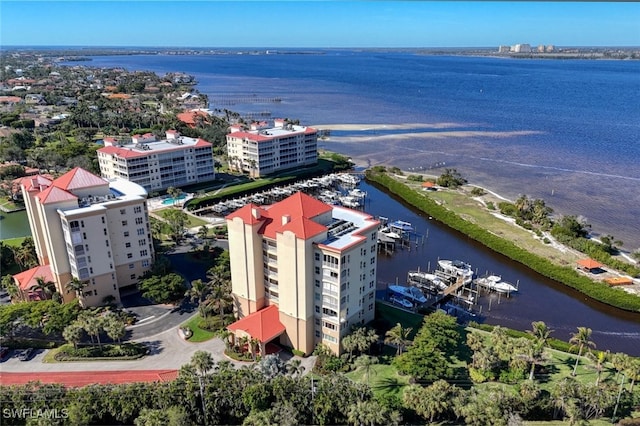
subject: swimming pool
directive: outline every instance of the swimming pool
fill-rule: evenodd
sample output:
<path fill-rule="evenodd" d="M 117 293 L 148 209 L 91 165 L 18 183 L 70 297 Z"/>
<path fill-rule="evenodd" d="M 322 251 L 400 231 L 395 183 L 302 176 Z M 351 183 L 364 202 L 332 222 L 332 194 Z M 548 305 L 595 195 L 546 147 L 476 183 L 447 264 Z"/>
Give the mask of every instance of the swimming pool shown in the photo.
<path fill-rule="evenodd" d="M 171 205 L 175 204 L 175 202 L 183 201 L 187 196 L 186 194 L 180 194 L 179 196 L 174 199 L 175 198 L 170 197 L 163 199 L 162 204 L 165 205 Z"/>

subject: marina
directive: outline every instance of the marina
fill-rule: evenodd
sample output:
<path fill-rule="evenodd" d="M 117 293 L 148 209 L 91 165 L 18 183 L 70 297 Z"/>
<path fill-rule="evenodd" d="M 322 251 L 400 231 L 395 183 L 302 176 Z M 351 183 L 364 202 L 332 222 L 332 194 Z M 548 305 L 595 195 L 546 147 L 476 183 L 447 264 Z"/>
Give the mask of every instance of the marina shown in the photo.
<path fill-rule="evenodd" d="M 339 196 L 345 196 L 356 188 L 365 193 L 359 208 L 379 219 L 381 224 L 378 234 L 377 298 L 399 309 L 415 312 L 420 308 L 401 294 L 389 292 L 389 285 L 412 286 L 420 290 L 428 301 L 421 306 L 442 310 L 457 317 L 462 323 L 470 320 L 522 330 L 529 330 L 533 321 L 544 321 L 553 331 L 553 337 L 568 340 L 577 327 L 589 327 L 599 348 L 640 355 L 640 314 L 621 311 L 586 298 L 580 293 L 549 279 L 480 245 L 465 235 L 452 230 L 431 219 L 428 215 L 411 209 L 396 198 L 387 194 L 352 174 L 335 174 L 303 181 L 294 184 L 219 202 L 218 208 L 224 203 L 226 213 L 218 213 L 210 205 L 208 215 L 223 216 L 249 202 L 268 204 L 300 190 L 317 197 L 330 204 L 339 205 Z M 449 259 L 452 267 L 455 259 L 465 259 L 459 271 L 446 270 L 439 265 L 439 261 Z M 482 280 L 492 275 L 501 279 Z M 468 276 L 472 264 L 474 268 L 472 277 Z M 487 271 L 479 277 L 478 270 Z M 516 291 L 505 284 L 515 287 Z"/>

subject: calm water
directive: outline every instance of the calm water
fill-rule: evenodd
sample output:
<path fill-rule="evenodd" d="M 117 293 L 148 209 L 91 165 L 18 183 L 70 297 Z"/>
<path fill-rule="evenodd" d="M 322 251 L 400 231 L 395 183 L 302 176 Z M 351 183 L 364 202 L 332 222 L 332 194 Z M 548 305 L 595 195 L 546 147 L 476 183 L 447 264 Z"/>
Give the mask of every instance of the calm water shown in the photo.
<path fill-rule="evenodd" d="M 26 211 L 17 211 L 19 212 L 7 213 L 0 212 L 1 219 L 0 222 L 0 240 L 28 236 L 32 235 L 30 229 L 27 216 Z"/>
<path fill-rule="evenodd" d="M 499 297 L 495 294 L 481 296 L 479 300 L 482 307 L 482 322 L 501 325 L 515 329 L 530 330 L 532 321 L 544 321 L 554 332 L 552 336 L 567 341 L 578 326 L 585 326 L 593 329 L 593 340 L 599 349 L 608 349 L 614 352 L 620 351 L 640 357 L 640 314 L 622 313 L 603 304 L 586 300 L 583 296 L 537 274 L 519 264 L 489 250 L 463 235 L 449 229 L 419 212 L 413 210 L 369 184 L 361 183 L 360 187 L 368 193 L 365 210 L 372 215 L 387 217 L 392 220 L 398 219 L 411 222 L 419 234 L 429 236 L 413 244 L 411 249 L 399 248 L 392 254 L 378 254 L 378 290 L 384 290 L 389 283 L 406 283 L 407 271 L 419 269 L 426 270 L 435 268 L 438 259 L 460 259 L 469 263 L 482 275 L 488 272 L 501 275 L 506 282 L 519 283 L 519 291 L 509 298 Z"/>
<path fill-rule="evenodd" d="M 456 168 L 472 183 L 488 187 L 511 199 L 523 194 L 543 199 L 559 213 L 584 215 L 596 233 L 610 233 L 623 240 L 627 249 L 640 247 L 640 103 L 640 61 L 533 60 L 417 55 L 410 52 L 388 52 L 329 50 L 318 54 L 174 56 L 131 56 L 97 57 L 89 65 L 151 70 L 161 74 L 172 71 L 182 71 L 194 75 L 199 81 L 198 90 L 208 95 L 212 108 L 225 108 L 243 113 L 268 111 L 275 117 L 295 118 L 306 124 L 360 123 L 365 124 L 452 123 L 448 130 L 465 132 L 433 137 L 433 130 L 415 129 L 398 131 L 403 134 L 395 137 L 379 132 L 342 132 L 322 143 L 323 147 L 346 154 L 369 164 L 389 164 L 404 168 L 429 166 L 441 162 Z M 273 104 L 261 100 L 279 97 L 283 102 Z M 346 136 L 359 136 L 357 143 Z"/>

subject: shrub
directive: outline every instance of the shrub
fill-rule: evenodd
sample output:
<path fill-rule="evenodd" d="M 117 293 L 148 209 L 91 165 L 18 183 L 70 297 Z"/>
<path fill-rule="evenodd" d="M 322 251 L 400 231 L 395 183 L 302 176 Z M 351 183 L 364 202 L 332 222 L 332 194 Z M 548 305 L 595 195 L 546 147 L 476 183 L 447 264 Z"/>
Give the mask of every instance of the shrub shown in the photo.
<path fill-rule="evenodd" d="M 410 175 L 406 178 L 410 181 L 421 182 L 425 181 L 422 175 Z"/>
<path fill-rule="evenodd" d="M 292 351 L 293 355 L 301 357 L 304 357 L 305 355 L 305 353 L 304 352 L 297 349 L 292 349 Z"/>
<path fill-rule="evenodd" d="M 496 208 L 493 202 L 489 201 L 486 204 L 487 209 L 491 210 L 495 210 Z"/>
<path fill-rule="evenodd" d="M 471 195 L 476 196 L 481 196 L 487 193 L 486 192 L 483 188 L 478 187 L 474 187 L 471 191 Z"/>
<path fill-rule="evenodd" d="M 507 202 L 500 202 L 499 204 L 498 202 L 498 207 L 503 215 L 512 216 L 512 217 L 516 215 L 517 210 L 515 206 L 511 203 Z"/>
<path fill-rule="evenodd" d="M 544 237 L 542 241 L 544 242 L 542 243 L 549 244 L 550 244 L 550 240 L 546 237 Z"/>

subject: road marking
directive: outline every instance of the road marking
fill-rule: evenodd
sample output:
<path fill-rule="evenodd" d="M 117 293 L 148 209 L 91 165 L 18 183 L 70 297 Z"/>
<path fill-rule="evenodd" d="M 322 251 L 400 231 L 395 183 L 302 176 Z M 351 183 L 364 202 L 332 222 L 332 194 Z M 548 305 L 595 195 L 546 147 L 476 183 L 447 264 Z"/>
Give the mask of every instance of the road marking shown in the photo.
<path fill-rule="evenodd" d="M 153 314 L 152 316 L 142 319 L 136 322 L 139 324 L 139 323 L 147 321 L 152 319 L 156 317 Z"/>

